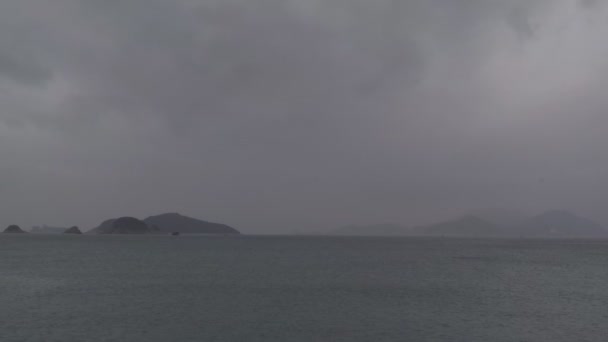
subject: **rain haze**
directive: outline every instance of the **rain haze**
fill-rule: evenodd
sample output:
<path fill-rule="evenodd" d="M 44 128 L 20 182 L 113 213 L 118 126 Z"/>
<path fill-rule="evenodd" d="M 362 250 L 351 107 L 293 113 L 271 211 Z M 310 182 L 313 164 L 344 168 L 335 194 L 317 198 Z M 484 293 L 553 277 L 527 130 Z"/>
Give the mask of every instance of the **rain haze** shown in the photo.
<path fill-rule="evenodd" d="M 480 208 L 505 208 L 535 213 L 550 209 L 569 209 L 608 225 L 608 176 L 608 44 L 608 8 L 602 1 L 546 0 L 324 0 L 133 0 L 113 1 L 73 0 L 12 0 L 0 2 L 0 224 L 80 225 L 87 230 L 107 218 L 128 215 L 142 217 L 163 212 L 177 212 L 232 225 L 247 233 L 311 232 L 353 223 L 401 222 L 408 225 L 433 222 Z"/>

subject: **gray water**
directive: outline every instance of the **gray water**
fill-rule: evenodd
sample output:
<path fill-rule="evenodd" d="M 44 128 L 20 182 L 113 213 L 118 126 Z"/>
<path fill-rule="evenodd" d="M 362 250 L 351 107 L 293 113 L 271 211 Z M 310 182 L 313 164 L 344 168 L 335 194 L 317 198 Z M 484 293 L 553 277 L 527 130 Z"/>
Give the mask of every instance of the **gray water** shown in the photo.
<path fill-rule="evenodd" d="M 530 241 L 300 237 L 234 237 L 230 238 L 142 236 L 11 236 L 0 236 L 0 342 L 101 341 L 151 342 L 160 341 L 399 341 L 605 341 L 608 337 L 608 242 L 560 241 Z"/>

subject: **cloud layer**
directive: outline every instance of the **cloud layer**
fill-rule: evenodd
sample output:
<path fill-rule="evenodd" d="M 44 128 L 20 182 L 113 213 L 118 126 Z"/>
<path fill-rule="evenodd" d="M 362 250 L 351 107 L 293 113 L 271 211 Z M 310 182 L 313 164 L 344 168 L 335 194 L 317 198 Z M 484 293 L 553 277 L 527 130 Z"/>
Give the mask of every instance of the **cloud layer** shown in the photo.
<path fill-rule="evenodd" d="M 608 159 L 602 151 L 608 140 L 608 116 L 606 112 L 608 11 L 601 1 L 531 0 L 490 1 L 486 0 L 222 0 L 134 0 L 112 1 L 76 0 L 20 0 L 0 3 L 0 223 L 81 225 L 87 228 L 106 218 L 127 214 L 141 216 L 170 210 L 232 224 L 247 232 L 286 232 L 320 229 L 353 222 L 427 222 L 481 207 L 506 207 L 531 211 L 567 207 L 608 222 L 603 206 L 608 196 L 602 185 L 608 181 Z"/>

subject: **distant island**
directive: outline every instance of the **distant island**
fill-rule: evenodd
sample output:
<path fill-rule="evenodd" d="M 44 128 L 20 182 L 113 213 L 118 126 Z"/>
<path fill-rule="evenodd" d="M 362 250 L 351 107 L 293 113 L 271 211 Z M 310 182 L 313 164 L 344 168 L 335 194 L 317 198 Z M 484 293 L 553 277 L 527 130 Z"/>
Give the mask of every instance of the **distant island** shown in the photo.
<path fill-rule="evenodd" d="M 193 218 L 176 213 L 169 213 L 147 217 L 143 220 L 131 217 L 124 217 L 116 219 L 109 219 L 104 221 L 98 226 L 87 232 L 87 234 L 171 234 L 175 233 L 182 234 L 202 234 L 225 235 L 237 235 L 241 233 L 234 228 L 224 224 L 214 223 Z"/>
<path fill-rule="evenodd" d="M 70 234 L 79 235 L 83 234 L 81 230 L 76 226 L 74 226 L 72 227 L 67 229 L 62 233 L 65 234 Z"/>
<path fill-rule="evenodd" d="M 3 233 L 12 234 L 22 234 L 26 233 L 26 232 L 16 225 L 10 225 L 5 229 Z"/>
<path fill-rule="evenodd" d="M 134 217 L 123 217 L 105 220 L 98 226 L 85 232 L 87 234 L 165 234 L 176 236 L 183 234 L 233 235 L 240 235 L 241 233 L 236 229 L 224 224 L 210 222 L 193 218 L 176 213 L 167 213 L 148 217 L 142 220 Z M 30 232 L 36 234 L 59 234 L 80 235 L 84 233 L 79 227 L 75 226 L 68 228 L 46 226 L 46 225 L 32 227 Z M 22 234 L 29 233 L 16 225 L 11 225 L 4 230 L 3 233 L 10 234 Z"/>
<path fill-rule="evenodd" d="M 499 215 L 495 213 L 486 217 L 482 214 L 478 215 L 468 215 L 452 220 L 424 226 L 409 227 L 397 224 L 358 225 L 342 227 L 329 232 L 332 235 L 377 236 L 432 236 L 455 237 L 485 237 L 508 238 L 608 238 L 608 231 L 598 223 L 564 210 L 554 210 L 530 217 L 517 218 L 513 215 Z"/>
<path fill-rule="evenodd" d="M 554 210 L 531 216 L 505 211 L 495 210 L 471 213 L 454 219 L 422 226 L 407 226 L 396 223 L 386 223 L 366 225 L 351 225 L 332 230 L 321 234 L 326 235 L 359 236 L 397 236 L 489 238 L 608 238 L 608 230 L 598 223 L 565 210 Z M 53 227 L 44 225 L 33 227 L 30 233 L 47 234 L 91 235 L 98 234 L 106 235 L 117 234 L 160 234 L 176 236 L 184 234 L 231 235 L 241 234 L 238 230 L 228 225 L 201 220 L 176 213 L 166 213 L 141 219 L 127 216 L 105 220 L 98 226 L 85 232 L 75 226 L 69 228 Z M 4 229 L 5 234 L 21 234 L 28 233 L 15 224 Z"/>
<path fill-rule="evenodd" d="M 143 234 L 152 233 L 156 231 L 144 222 L 136 218 L 130 217 L 121 217 L 121 218 L 109 220 L 104 221 L 101 226 L 94 229 L 93 232 L 99 234 Z"/>

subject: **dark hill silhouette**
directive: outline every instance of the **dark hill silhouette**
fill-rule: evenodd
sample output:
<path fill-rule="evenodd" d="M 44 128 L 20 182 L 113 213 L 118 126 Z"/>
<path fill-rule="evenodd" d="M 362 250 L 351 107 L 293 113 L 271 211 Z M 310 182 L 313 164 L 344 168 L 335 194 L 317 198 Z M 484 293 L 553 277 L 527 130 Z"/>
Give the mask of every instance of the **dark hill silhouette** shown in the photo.
<path fill-rule="evenodd" d="M 169 213 L 149 217 L 143 220 L 151 227 L 156 227 L 160 232 L 167 233 L 177 232 L 183 234 L 241 234 L 238 230 L 227 225 L 209 222 L 181 215 L 177 213 Z"/>
<path fill-rule="evenodd" d="M 26 232 L 16 225 L 9 225 L 4 231 L 4 233 L 13 234 L 21 234 L 26 233 Z"/>
<path fill-rule="evenodd" d="M 147 225 L 144 221 L 131 217 L 123 217 L 116 219 L 112 219 L 104 221 L 101 225 L 95 228 L 87 233 L 100 234 L 142 234 L 153 233 L 156 231 Z"/>
<path fill-rule="evenodd" d="M 143 234 L 153 232 L 146 223 L 138 219 L 131 217 L 121 217 L 112 222 L 112 229 L 106 233 L 113 234 Z"/>
<path fill-rule="evenodd" d="M 86 232 L 88 234 L 101 234 L 104 232 L 111 231 L 112 229 L 112 225 L 116 219 L 109 219 L 104 221 L 100 224 L 100 225 Z"/>
<path fill-rule="evenodd" d="M 74 227 L 69 228 L 62 233 L 67 234 L 73 234 L 77 235 L 82 234 L 81 230 L 76 226 L 72 226 Z"/>
<path fill-rule="evenodd" d="M 526 220 L 516 228 L 522 237 L 546 238 L 554 237 L 558 238 L 579 237 L 583 238 L 608 237 L 608 231 L 599 224 L 589 219 L 585 218 L 564 210 L 557 210 L 544 213 Z"/>

